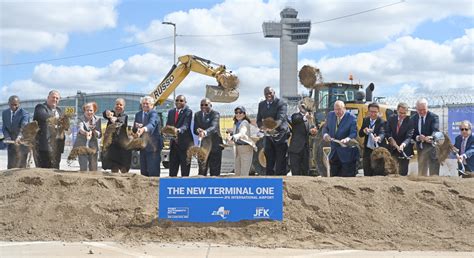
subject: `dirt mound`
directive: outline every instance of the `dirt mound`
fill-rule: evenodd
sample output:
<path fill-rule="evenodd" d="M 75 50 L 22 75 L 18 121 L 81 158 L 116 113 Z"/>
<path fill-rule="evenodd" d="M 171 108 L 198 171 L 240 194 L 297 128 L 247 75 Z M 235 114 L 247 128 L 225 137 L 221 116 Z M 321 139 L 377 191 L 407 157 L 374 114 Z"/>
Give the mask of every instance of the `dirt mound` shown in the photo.
<path fill-rule="evenodd" d="M 474 251 L 474 241 L 472 237 L 474 230 L 474 179 L 390 177 L 342 178 L 284 177 L 284 222 L 266 221 L 246 221 L 235 223 L 220 223 L 206 224 L 169 222 L 156 219 L 159 178 L 152 179 L 133 174 L 86 173 L 55 171 L 43 169 L 18 169 L 0 172 L 0 203 L 2 212 L 0 216 L 0 241 L 58 240 L 69 241 L 116 241 L 134 243 L 145 241 L 172 242 L 190 241 L 268 247 L 388 250 L 389 249 L 408 250 L 451 250 Z"/>

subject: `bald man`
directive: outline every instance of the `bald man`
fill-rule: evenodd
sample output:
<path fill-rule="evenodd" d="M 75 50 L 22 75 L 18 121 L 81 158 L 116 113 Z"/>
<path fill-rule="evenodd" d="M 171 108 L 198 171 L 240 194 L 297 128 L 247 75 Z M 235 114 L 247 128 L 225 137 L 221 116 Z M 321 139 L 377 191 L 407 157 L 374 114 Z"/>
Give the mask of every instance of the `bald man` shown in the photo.
<path fill-rule="evenodd" d="M 29 121 L 30 117 L 27 111 L 20 107 L 20 101 L 19 96 L 13 95 L 9 97 L 8 103 L 10 108 L 7 109 L 2 112 L 2 122 L 3 120 L 2 128 L 5 140 L 10 141 L 20 142 L 22 135 L 22 130 Z M 8 152 L 7 150 L 8 159 L 7 168 L 25 168 L 27 161 L 27 156 L 29 151 L 27 146 L 15 144 L 8 144 Z"/>
<path fill-rule="evenodd" d="M 274 89 L 270 87 L 264 87 L 264 95 L 265 99 L 259 103 L 257 115 L 257 126 L 263 131 L 268 131 L 268 129 L 264 127 L 263 120 L 267 118 L 272 118 L 279 124 L 277 128 L 275 128 L 273 134 L 267 134 L 264 138 L 264 152 L 266 160 L 266 175 L 287 175 L 287 161 L 288 139 L 287 105 L 286 102 L 276 97 Z"/>
<path fill-rule="evenodd" d="M 322 132 L 324 141 L 331 142 L 331 151 L 329 155 L 330 169 L 331 176 L 354 177 L 357 173 L 356 163 L 360 156 L 359 151 L 357 147 L 343 147 L 338 143 L 331 141 L 332 139 L 339 140 L 343 143 L 347 143 L 352 139 L 356 139 L 357 133 L 356 117 L 351 113 L 346 111 L 345 105 L 343 101 L 338 100 L 334 104 L 334 111 L 329 112 Z"/>

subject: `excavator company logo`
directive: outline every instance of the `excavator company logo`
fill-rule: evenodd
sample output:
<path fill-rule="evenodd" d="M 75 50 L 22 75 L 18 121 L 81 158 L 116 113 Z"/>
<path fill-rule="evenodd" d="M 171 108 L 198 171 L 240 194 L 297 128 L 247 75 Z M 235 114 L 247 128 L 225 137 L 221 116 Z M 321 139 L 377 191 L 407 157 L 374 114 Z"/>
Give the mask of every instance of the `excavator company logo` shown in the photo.
<path fill-rule="evenodd" d="M 161 96 L 171 83 L 173 83 L 175 78 L 174 75 L 169 76 L 164 82 L 159 85 L 158 85 L 157 89 L 153 92 L 153 95 L 156 97 L 154 98 L 159 98 Z"/>

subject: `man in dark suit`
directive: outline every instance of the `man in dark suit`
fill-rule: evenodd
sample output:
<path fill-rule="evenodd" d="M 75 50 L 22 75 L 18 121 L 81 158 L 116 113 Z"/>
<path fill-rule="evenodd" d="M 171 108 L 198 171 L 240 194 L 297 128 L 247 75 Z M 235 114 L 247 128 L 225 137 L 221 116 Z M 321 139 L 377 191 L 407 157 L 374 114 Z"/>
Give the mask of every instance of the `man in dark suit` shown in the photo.
<path fill-rule="evenodd" d="M 291 139 L 288 150 L 290 162 L 290 168 L 293 176 L 300 175 L 306 176 L 309 175 L 309 139 L 310 135 L 316 135 L 317 129 L 314 123 L 310 124 L 310 119 L 313 119 L 302 103 L 299 107 L 299 112 L 292 114 L 290 123 L 291 127 Z"/>
<path fill-rule="evenodd" d="M 264 143 L 264 150 L 266 161 L 266 175 L 287 175 L 287 157 L 288 143 L 287 145 L 288 135 L 287 108 L 287 103 L 275 96 L 275 91 L 270 87 L 265 87 L 264 92 L 265 100 L 261 101 L 258 106 L 257 121 L 257 126 L 263 131 L 267 132 L 263 139 Z M 273 130 L 269 130 L 269 128 L 264 128 L 263 121 L 266 118 L 272 118 L 277 122 L 278 126 Z"/>
<path fill-rule="evenodd" d="M 159 177 L 160 175 L 161 149 L 162 151 L 163 143 L 161 133 L 161 122 L 156 111 L 153 108 L 154 99 L 150 96 L 146 96 L 141 99 L 141 104 L 142 110 L 135 114 L 134 128 L 138 137 L 139 137 L 146 133 L 148 136 L 145 149 L 140 150 L 140 170 L 142 175 Z"/>
<path fill-rule="evenodd" d="M 429 111 L 428 110 L 428 103 L 426 99 L 422 98 L 416 102 L 416 107 L 417 113 L 411 117 L 414 128 L 413 138 L 416 142 L 416 146 L 418 155 L 418 175 L 428 176 L 428 168 L 430 175 L 439 175 L 440 163 L 436 156 L 436 150 L 432 144 L 432 140 L 430 137 L 433 133 L 439 131 L 439 116 Z"/>
<path fill-rule="evenodd" d="M 54 130 L 58 129 L 53 125 L 48 125 L 48 118 L 53 117 L 58 119 L 63 115 L 63 111 L 58 106 L 60 99 L 60 92 L 53 90 L 49 92 L 46 103 L 36 105 L 33 120 L 38 121 L 39 131 L 36 138 L 37 141 L 36 150 L 37 155 L 35 161 L 37 167 L 44 168 L 54 168 L 59 169 L 61 158 L 61 154 L 64 152 L 65 138 L 57 134 Z"/>
<path fill-rule="evenodd" d="M 216 111 L 212 109 L 212 102 L 206 98 L 201 100 L 200 107 L 201 110 L 197 112 L 194 116 L 194 134 L 198 136 L 201 140 L 202 145 L 208 146 L 210 145 L 212 146 L 206 162 L 202 163 L 199 163 L 199 174 L 206 176 L 209 167 L 211 177 L 212 176 L 219 176 L 221 171 L 222 149 L 224 148 L 220 145 L 223 143 L 220 131 L 220 127 L 219 123 L 220 119 L 220 114 Z M 204 143 L 209 142 L 210 144 Z"/>
<path fill-rule="evenodd" d="M 357 132 L 356 117 L 349 112 L 346 112 L 344 101 L 337 100 L 334 104 L 334 111 L 329 112 L 327 116 L 326 122 L 323 128 L 322 134 L 325 141 L 331 142 L 331 151 L 329 155 L 330 169 L 331 176 L 351 177 L 355 177 L 357 173 L 357 169 L 356 165 L 360 155 L 358 148 L 356 146 L 352 147 L 349 146 L 345 147 L 338 143 L 332 140 L 338 140 L 343 144 L 348 143 L 351 139 L 355 139 L 357 136 Z"/>
<path fill-rule="evenodd" d="M 362 125 L 359 131 L 359 137 L 364 137 L 364 143 L 363 164 L 364 176 L 375 176 L 374 171 L 371 166 L 371 155 L 373 150 L 381 144 L 384 139 L 385 127 L 385 122 L 379 115 L 379 105 L 376 103 L 372 103 L 368 105 L 368 116 L 363 119 Z"/>
<path fill-rule="evenodd" d="M 175 127 L 177 137 L 170 140 L 169 169 L 169 173 L 170 177 L 176 177 L 181 166 L 181 176 L 185 177 L 189 176 L 191 164 L 187 162 L 187 158 L 186 153 L 188 148 L 194 144 L 193 137 L 191 132 L 192 112 L 186 104 L 186 98 L 182 95 L 178 95 L 175 100 L 175 108 L 171 109 L 168 113 L 166 125 Z"/>
<path fill-rule="evenodd" d="M 454 146 L 459 150 L 457 157 L 458 157 L 458 162 L 464 164 L 465 171 L 470 172 L 474 172 L 474 138 L 472 135 L 472 125 L 470 121 L 464 120 L 459 125 L 460 134 L 455 138 L 455 142 Z M 460 168 L 462 167 L 460 164 Z"/>
<path fill-rule="evenodd" d="M 8 101 L 10 108 L 3 111 L 2 114 L 2 122 L 3 120 L 2 130 L 5 138 L 4 140 L 10 141 L 14 141 L 15 143 L 8 144 L 7 154 L 8 158 L 7 168 L 25 168 L 28 154 L 29 150 L 27 146 L 21 145 L 20 143 L 22 136 L 22 130 L 25 125 L 29 122 L 29 114 L 27 111 L 20 107 L 20 101 L 17 95 L 10 96 Z"/>
<path fill-rule="evenodd" d="M 399 103 L 397 106 L 397 114 L 392 115 L 388 120 L 386 130 L 385 137 L 388 139 L 392 154 L 399 164 L 399 171 L 400 175 L 405 176 L 408 174 L 409 159 L 413 154 L 413 146 L 411 142 L 414 130 L 414 126 L 412 121 L 408 115 L 408 105 L 405 103 Z"/>

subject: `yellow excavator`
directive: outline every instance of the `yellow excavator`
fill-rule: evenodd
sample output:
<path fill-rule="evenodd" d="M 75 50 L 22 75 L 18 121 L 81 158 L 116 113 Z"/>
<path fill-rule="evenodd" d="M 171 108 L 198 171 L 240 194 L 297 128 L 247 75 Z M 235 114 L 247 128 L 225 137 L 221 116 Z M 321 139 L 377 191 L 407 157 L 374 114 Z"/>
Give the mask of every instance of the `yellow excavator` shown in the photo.
<path fill-rule="evenodd" d="M 239 94 L 237 88 L 239 81 L 237 77 L 227 70 L 225 66 L 213 63 L 209 60 L 193 55 L 186 55 L 178 57 L 178 63 L 174 64 L 163 80 L 162 80 L 150 94 L 155 100 L 155 105 L 161 105 L 170 95 L 191 71 L 216 78 L 218 84 L 217 86 L 209 85 L 206 86 L 206 97 L 210 99 L 213 102 L 219 102 L 228 103 L 233 102 L 238 99 Z M 211 64 L 217 65 L 215 69 Z"/>

